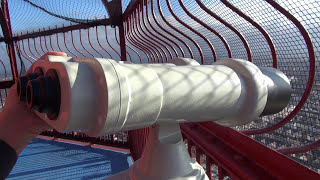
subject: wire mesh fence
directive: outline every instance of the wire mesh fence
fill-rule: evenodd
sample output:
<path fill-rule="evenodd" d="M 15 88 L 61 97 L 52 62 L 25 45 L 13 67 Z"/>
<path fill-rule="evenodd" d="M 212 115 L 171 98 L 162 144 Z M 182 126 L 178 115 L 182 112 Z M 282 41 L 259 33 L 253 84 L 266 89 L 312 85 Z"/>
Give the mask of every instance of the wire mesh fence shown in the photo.
<path fill-rule="evenodd" d="M 232 57 L 249 60 L 259 66 L 277 67 L 289 77 L 292 87 L 292 95 L 288 106 L 281 112 L 275 115 L 259 118 L 253 123 L 233 128 L 240 131 L 260 129 L 276 125 L 293 112 L 299 111 L 291 120 L 278 129 L 250 136 L 254 139 L 273 149 L 301 146 L 317 141 L 320 137 L 320 103 L 320 80 L 318 74 L 312 75 L 312 68 L 318 73 L 320 69 L 319 59 L 320 51 L 320 29 L 319 25 L 320 9 L 320 2 L 316 0 L 302 1 L 297 0 L 257 1 L 246 0 L 240 1 L 212 0 L 143 0 L 124 20 L 126 38 L 127 60 L 136 63 L 163 63 L 175 57 L 188 57 L 196 60 L 203 64 L 211 64 L 216 61 Z M 22 72 L 26 69 L 46 51 L 64 51 L 71 56 L 90 57 L 102 57 L 120 60 L 119 27 L 113 28 L 109 26 L 96 26 L 91 28 L 80 29 L 16 41 L 15 46 L 18 59 L 18 69 Z M 29 0 L 9 0 L 10 15 L 14 36 L 41 31 L 77 24 L 84 24 L 101 19 L 108 19 L 109 15 L 100 0 L 88 1 L 69 1 L 55 0 L 51 1 Z M 289 155 L 291 158 L 311 168 L 320 172 L 319 148 L 305 153 Z M 5 43 L 1 43 L 1 54 L 0 59 L 4 68 L 1 72 L 1 78 L 11 78 L 11 71 Z M 285 11 L 292 15 L 306 30 L 311 39 L 315 57 L 310 57 L 310 44 L 306 43 L 305 38 L 298 27 Z M 122 13 L 126 10 L 131 0 L 122 0 Z M 306 98 L 306 102 L 301 109 L 297 106 Z M 306 88 L 312 84 L 312 88 L 309 94 Z M 275 8 L 278 3 L 283 10 Z M 308 81 L 314 76 L 314 81 Z M 255 134 L 253 130 L 248 134 Z"/>

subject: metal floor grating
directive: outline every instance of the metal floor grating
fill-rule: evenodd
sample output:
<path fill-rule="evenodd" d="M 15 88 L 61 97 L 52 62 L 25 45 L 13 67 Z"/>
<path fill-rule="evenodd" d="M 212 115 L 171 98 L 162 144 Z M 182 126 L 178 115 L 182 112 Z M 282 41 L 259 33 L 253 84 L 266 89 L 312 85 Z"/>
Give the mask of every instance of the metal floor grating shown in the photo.
<path fill-rule="evenodd" d="M 16 179 L 22 179 L 26 180 L 30 179 L 34 180 L 39 179 L 43 180 L 48 179 L 103 179 L 117 173 L 127 169 L 132 165 L 132 161 L 130 155 L 127 153 L 97 148 L 75 144 L 42 139 L 37 138 L 32 141 L 20 155 L 16 164 L 7 179 L 9 180 Z"/>

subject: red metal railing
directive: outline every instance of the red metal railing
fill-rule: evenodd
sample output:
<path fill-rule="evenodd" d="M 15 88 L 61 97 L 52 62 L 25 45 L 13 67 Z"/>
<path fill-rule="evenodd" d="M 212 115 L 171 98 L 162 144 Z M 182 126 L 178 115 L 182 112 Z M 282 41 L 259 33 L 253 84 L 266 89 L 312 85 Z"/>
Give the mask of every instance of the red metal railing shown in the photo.
<path fill-rule="evenodd" d="M 191 124 L 185 124 L 181 125 L 182 132 L 187 141 L 189 153 L 192 155 L 191 147 L 196 146 L 196 158 L 198 163 L 202 164 L 201 160 L 201 155 L 204 153 L 207 172 L 211 172 L 211 165 L 213 164 L 218 167 L 218 176 L 219 180 L 227 176 L 233 179 L 301 179 L 305 178 L 310 179 L 315 179 L 320 175 L 310 170 L 282 155 L 268 148 L 246 136 L 231 129 L 226 127 L 223 127 L 213 123 L 193 123 Z M 296 168 L 299 171 L 291 171 Z"/>
<path fill-rule="evenodd" d="M 48 130 L 50 131 L 46 131 L 41 134 L 42 135 L 53 137 L 56 139 L 59 138 L 74 140 L 85 142 L 87 142 L 91 144 L 96 144 L 110 146 L 115 146 L 124 148 L 128 148 L 128 131 L 124 132 L 121 132 L 104 136 L 97 137 L 90 137 L 84 133 L 82 132 L 76 132 L 60 133 L 54 130 Z"/>
<path fill-rule="evenodd" d="M 263 136 L 275 141 L 278 133 L 283 136 L 287 130 L 293 131 L 294 125 L 290 122 L 301 123 L 300 115 L 312 120 L 305 108 L 314 104 L 310 99 L 317 100 L 320 84 L 314 84 L 315 78 L 316 61 L 315 50 L 319 53 L 319 40 L 314 38 L 320 33 L 319 29 L 311 31 L 305 27 L 306 22 L 298 18 L 287 8 L 274 1 L 270 0 L 256 4 L 258 9 L 269 9 L 265 18 L 276 16 L 279 20 L 287 23 L 288 30 L 282 29 L 275 25 L 271 25 L 252 15 L 248 7 L 246 12 L 240 2 L 231 2 L 224 0 L 213 2 L 196 0 L 193 4 L 187 1 L 177 0 L 133 0 L 123 14 L 123 32 L 119 32 L 119 28 L 111 29 L 108 25 L 110 20 L 96 20 L 100 26 L 83 24 L 71 25 L 66 27 L 51 29 L 39 29 L 39 31 L 25 34 L 17 33 L 12 37 L 9 32 L 10 23 L 1 23 L 4 34 L 3 40 L 8 44 L 12 72 L 17 72 L 17 64 L 14 56 L 19 55 L 30 64 L 48 50 L 64 51 L 71 56 L 97 56 L 119 60 L 127 60 L 126 55 L 133 63 L 162 63 L 176 57 L 186 57 L 193 58 L 204 64 L 210 64 L 220 59 L 227 58 L 245 58 L 259 65 L 276 67 L 285 72 L 292 79 L 293 97 L 288 108 L 275 116 L 269 116 L 267 123 L 263 123 L 264 119 L 238 129 L 245 129 L 240 132 L 211 123 L 189 124 L 182 124 L 181 127 L 190 155 L 196 158 L 198 162 L 204 165 L 209 177 L 223 179 L 226 175 L 233 179 L 250 179 L 296 177 L 303 175 L 312 179 L 319 175 L 299 164 L 280 154 L 298 154 L 320 148 L 319 139 L 307 140 L 303 135 L 299 135 L 300 144 L 279 145 L 272 150 L 243 135 L 257 135 L 252 138 Z M 91 139 L 82 133 L 54 134 L 57 136 L 112 145 L 122 143 L 130 147 L 133 158 L 138 159 L 142 153 L 150 129 L 146 128 L 103 137 L 95 139 Z M 0 88 L 9 88 L 15 81 L 1 81 Z M 1 102 L 3 104 L 7 93 L 0 90 Z M 310 112 L 315 119 L 319 118 L 319 111 Z M 284 33 L 291 37 L 291 41 L 286 44 L 285 39 Z M 8 12 L 4 12 L 1 16 L 2 20 L 8 18 Z M 1 61 L 7 77 L 6 63 Z M 305 126 L 317 126 L 313 121 Z M 290 46 L 297 46 L 296 50 L 290 50 Z M 275 117 L 281 117 L 281 121 L 275 121 Z M 295 68 L 306 68 L 302 70 L 295 71 Z M 315 153 L 314 159 L 318 158 L 319 154 Z M 50 136 L 54 132 L 45 132 Z M 7 1 L 1 0 L 4 5 Z M 294 79 L 303 79 L 298 82 Z M 310 168 L 317 169 L 316 165 Z M 252 35 L 251 31 L 258 33 Z M 287 58 L 295 60 L 290 62 Z M 238 18 L 234 22 L 233 17 Z M 272 29 L 278 29 L 277 33 Z"/>
<path fill-rule="evenodd" d="M 140 49 L 148 49 L 143 52 L 153 59 L 162 58 L 157 56 L 160 52 L 155 51 L 160 48 L 161 44 L 147 36 L 153 32 L 156 32 L 159 39 L 166 39 L 162 37 L 170 37 L 175 43 L 179 42 L 183 42 L 180 46 L 184 44 L 191 58 L 194 56 L 194 50 L 184 43 L 190 40 L 193 44 L 196 50 L 199 45 L 194 40 L 196 35 L 203 39 L 203 36 L 196 31 L 189 25 L 189 21 L 182 21 L 176 13 L 181 13 L 173 10 L 169 0 L 165 0 L 165 3 L 160 3 L 160 0 L 155 1 L 150 0 L 148 1 L 133 1 L 131 5 L 131 13 L 127 8 L 125 16 L 127 18 L 125 23 L 129 26 L 127 35 L 129 40 L 131 34 L 135 35 L 134 43 L 138 44 L 136 47 Z M 282 127 L 290 122 L 290 120 L 298 114 L 305 104 L 311 92 L 315 76 L 315 55 L 310 36 L 307 31 L 296 18 L 276 2 L 270 0 L 266 2 L 273 8 L 291 21 L 297 28 L 304 40 L 306 45 L 304 48 L 308 51 L 307 56 L 310 64 L 306 64 L 309 68 L 307 81 L 300 100 L 296 101 L 293 110 L 286 115 L 283 120 L 274 124 L 269 127 L 263 127 L 260 129 L 245 130 L 241 132 L 252 135 L 271 132 Z M 270 51 L 272 66 L 278 68 L 278 58 L 275 50 L 276 46 L 267 30 L 249 16 L 244 13 L 227 1 L 221 0 L 222 3 L 234 13 L 241 17 L 259 31 L 262 35 Z M 242 42 L 247 54 L 248 60 L 252 62 L 252 53 L 249 42 L 244 35 L 233 24 L 228 22 L 218 15 L 210 10 L 203 2 L 196 0 L 196 2 L 201 9 L 235 33 Z M 306 152 L 320 147 L 318 141 L 298 147 L 281 148 L 276 151 L 286 154 Z M 213 33 L 213 28 L 203 22 L 198 18 L 185 6 L 181 0 L 178 0 L 179 4 L 185 13 L 184 17 L 188 16 L 202 26 Z M 153 15 L 153 20 L 150 25 L 139 29 L 136 24 L 141 22 L 140 16 L 148 17 L 149 13 Z M 232 51 L 224 37 L 217 33 L 215 33 L 225 45 L 229 57 L 231 57 Z M 183 131 L 183 135 L 191 142 L 190 138 L 194 138 L 197 134 L 188 135 L 188 131 Z M 232 174 L 230 169 L 227 170 L 219 166 L 221 173 Z M 199 51 L 200 62 L 204 64 L 203 53 Z M 203 139 L 197 139 L 197 142 L 209 143 L 211 142 Z M 236 136 L 240 134 L 235 131 L 228 131 Z M 167 17 L 172 17 L 177 21 L 168 21 Z M 148 134 L 144 134 L 137 142 L 141 141 Z M 228 138 L 224 140 L 229 143 L 232 143 L 232 139 Z M 204 46 L 210 47 L 206 40 L 207 45 L 201 43 L 201 49 Z M 213 49 L 211 49 L 213 58 L 212 60 L 215 61 L 215 57 Z M 159 23 L 156 16 L 160 17 L 163 22 Z M 184 33 L 176 27 L 184 27 Z M 202 151 L 203 147 L 196 146 L 198 150 Z M 293 88 L 302 85 L 293 84 Z M 186 33 L 188 29 L 195 34 L 190 33 Z M 264 154 L 255 153 L 260 156 L 264 156 Z M 191 131 L 195 133 L 200 133 L 196 130 Z M 145 40 L 149 39 L 149 45 Z M 197 155 L 197 159 L 200 160 L 200 156 Z M 213 164 L 210 160 L 207 164 Z M 229 162 L 227 166 L 233 165 Z M 167 14 L 162 14 L 165 10 Z M 192 147 L 188 145 L 190 151 Z M 248 153 L 247 158 L 251 158 Z M 193 5 L 192 10 L 196 9 Z M 146 15 L 143 9 L 146 9 Z M 266 153 L 270 151 L 265 149 Z M 150 8 L 151 12 L 147 13 Z M 213 154 L 213 150 L 209 153 Z"/>

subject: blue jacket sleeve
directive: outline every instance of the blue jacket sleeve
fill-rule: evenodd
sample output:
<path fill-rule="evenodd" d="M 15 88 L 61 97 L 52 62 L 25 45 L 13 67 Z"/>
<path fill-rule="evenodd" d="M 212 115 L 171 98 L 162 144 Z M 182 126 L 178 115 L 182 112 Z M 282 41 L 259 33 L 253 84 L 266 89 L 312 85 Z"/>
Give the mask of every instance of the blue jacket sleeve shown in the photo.
<path fill-rule="evenodd" d="M 2 180 L 6 178 L 7 177 L 14 166 L 17 160 L 17 154 L 15 150 L 9 145 L 5 142 L 1 140 L 0 141 L 0 180 Z"/>

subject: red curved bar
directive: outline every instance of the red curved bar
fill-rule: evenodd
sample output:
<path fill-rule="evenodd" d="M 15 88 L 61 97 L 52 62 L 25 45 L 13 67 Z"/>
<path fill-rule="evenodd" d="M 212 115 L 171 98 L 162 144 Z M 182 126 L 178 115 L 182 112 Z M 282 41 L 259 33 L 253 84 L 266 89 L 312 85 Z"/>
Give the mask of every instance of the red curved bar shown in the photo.
<path fill-rule="evenodd" d="M 141 56 L 136 50 L 131 47 L 126 43 L 125 44 L 126 46 L 134 52 L 136 53 L 139 58 L 140 64 L 142 61 Z M 124 28 L 125 30 L 125 27 Z M 132 61 L 131 60 L 131 62 L 132 62 Z"/>
<path fill-rule="evenodd" d="M 28 45 L 28 47 L 29 51 L 34 58 L 35 56 L 35 59 L 39 59 L 39 57 L 34 54 L 31 50 L 30 45 L 30 38 L 27 39 Z M 28 35 L 28 30 L 27 33 Z"/>
<path fill-rule="evenodd" d="M 135 40 L 132 40 L 131 35 L 131 31 L 129 31 L 130 27 L 129 24 L 130 26 L 129 20 L 130 22 L 130 18 L 129 16 L 125 24 L 126 38 L 130 44 L 143 52 L 147 58 L 147 61 L 150 62 L 150 57 L 148 53 L 147 53 L 145 48 L 140 48 L 142 47 L 138 44 L 133 41 Z M 142 59 L 140 57 L 140 63 L 142 63 Z"/>
<path fill-rule="evenodd" d="M 111 55 L 101 44 L 99 40 L 98 33 L 99 35 L 97 28 L 99 26 L 94 27 L 96 28 L 96 34 L 98 45 L 109 55 L 111 59 L 113 59 Z"/>
<path fill-rule="evenodd" d="M 128 17 L 129 21 L 128 19 L 128 26 L 127 24 L 128 32 L 128 40 L 132 39 L 130 40 L 133 42 L 130 42 L 131 44 L 135 46 L 143 52 L 144 52 L 147 58 L 148 62 L 149 63 L 153 61 L 154 57 L 154 53 L 151 52 L 148 48 L 149 47 L 145 47 L 144 44 L 139 41 L 137 40 L 139 39 L 133 38 L 137 36 L 133 35 L 134 32 L 133 27 L 133 22 L 134 24 L 133 18 L 133 14 L 130 14 L 132 15 Z M 130 32 L 129 30 L 130 28 Z"/>
<path fill-rule="evenodd" d="M 201 8 L 206 12 L 216 19 L 217 20 L 223 24 L 235 33 L 240 39 L 244 45 L 245 48 L 247 53 L 248 59 L 251 63 L 252 62 L 252 58 L 250 49 L 248 44 L 246 40 L 241 33 L 237 30 L 230 24 L 225 21 L 220 17 L 213 12 L 204 5 L 201 1 L 202 0 L 196 0 L 196 1 L 200 7 Z"/>
<path fill-rule="evenodd" d="M 49 50 L 50 51 L 47 45 L 47 40 L 45 35 L 44 37 L 44 41 L 45 47 L 48 53 Z M 43 31 L 45 31 L 45 28 L 43 28 Z"/>
<path fill-rule="evenodd" d="M 88 40 L 89 44 L 94 51 L 96 52 L 103 58 L 102 54 L 97 51 L 93 46 L 90 39 L 90 28 L 86 31 L 88 31 Z M 97 37 L 97 34 L 96 35 Z"/>
<path fill-rule="evenodd" d="M 134 39 L 131 38 L 131 31 L 129 31 L 129 25 L 126 24 L 129 24 L 128 20 L 127 23 L 124 25 L 127 27 L 126 30 L 126 37 L 128 41 L 131 45 L 135 47 L 144 53 L 147 58 L 147 62 L 150 62 L 151 61 L 149 53 L 150 52 L 146 49 L 141 47 L 140 44 L 136 43 L 135 43 Z M 143 59 L 140 59 L 140 63 L 143 63 L 142 60 Z"/>
<path fill-rule="evenodd" d="M 165 46 L 160 42 L 154 38 L 152 37 L 153 35 L 155 38 L 154 34 L 151 33 L 147 27 L 144 20 L 145 19 L 144 16 L 144 7 L 142 2 L 139 7 L 138 5 L 138 12 L 142 12 L 140 13 L 139 14 L 138 19 L 141 31 L 150 39 L 152 40 L 150 42 L 155 46 L 160 49 L 160 50 L 165 57 L 165 61 L 167 62 L 168 61 L 168 57 L 166 53 L 163 49 L 164 48 L 165 49 L 169 52 L 170 55 L 171 53 L 167 48 L 166 46 Z M 150 36 L 150 35 L 143 30 L 146 29 L 148 33 L 149 32 L 152 36 Z M 142 24 L 143 24 L 144 28 L 143 28 L 141 24 Z M 164 62 L 162 58 L 162 63 L 164 63 Z M 141 18 L 140 20 L 140 16 L 141 14 Z M 161 48 L 162 46 L 163 48 Z M 161 57 L 163 58 L 163 56 Z M 142 20 L 142 23 L 141 22 Z M 154 43 L 155 42 L 157 43 Z M 171 56 L 172 58 L 172 55 Z"/>
<path fill-rule="evenodd" d="M 133 38 L 142 45 L 149 51 L 152 58 L 148 61 L 153 63 L 160 59 L 160 57 L 158 53 L 158 51 L 154 51 L 157 49 L 153 47 L 151 47 L 145 42 L 143 38 L 138 38 L 136 37 L 141 37 L 143 36 L 139 33 L 141 32 L 137 30 L 138 26 L 137 25 L 137 7 L 132 14 L 132 16 L 135 16 L 132 19 L 132 33 L 134 33 Z"/>
<path fill-rule="evenodd" d="M 55 51 L 57 51 L 53 48 L 52 43 L 52 35 L 48 35 L 49 40 L 49 44 L 52 50 Z M 49 32 L 50 30 L 50 25 L 48 28 Z"/>
<path fill-rule="evenodd" d="M 209 178 L 209 180 L 212 180 L 212 170 L 211 165 L 212 163 L 213 165 L 212 160 L 209 156 L 210 155 L 206 155 L 206 173 Z"/>
<path fill-rule="evenodd" d="M 161 26 L 158 21 L 155 15 L 154 10 L 153 4 L 153 0 L 151 0 L 151 10 L 152 16 L 154 21 L 160 29 L 168 34 L 179 41 L 181 43 L 188 48 L 186 44 L 186 43 L 176 36 Z M 185 54 L 182 48 L 174 41 L 173 41 L 169 38 L 167 39 L 170 39 L 170 43 L 171 42 L 180 50 L 182 57 L 185 57 Z M 166 37 L 165 34 L 164 37 Z M 160 34 L 162 34 L 161 32 Z"/>
<path fill-rule="evenodd" d="M 66 45 L 66 41 L 65 32 L 63 32 L 64 41 L 64 45 L 69 52 L 75 57 L 77 57 L 77 55 L 76 55 L 71 51 L 69 49 L 67 43 Z M 62 26 L 64 27 L 64 23 Z"/>
<path fill-rule="evenodd" d="M 210 41 L 202 35 L 202 34 L 195 30 L 190 26 L 177 17 L 175 13 L 173 12 L 170 1 L 168 0 L 166 0 L 167 5 L 170 12 L 177 21 L 188 29 L 202 38 L 208 45 L 211 50 L 214 60 L 215 62 L 216 60 L 216 56 L 214 48 Z M 199 52 L 201 59 L 201 64 L 204 64 L 204 58 L 203 53 L 199 45 L 193 39 L 188 36 L 190 41 L 192 41 L 197 48 Z"/>
<path fill-rule="evenodd" d="M 290 121 L 302 108 L 308 99 L 309 96 L 311 92 L 314 81 L 315 75 L 315 54 L 312 42 L 310 37 L 307 31 L 301 23 L 289 12 L 279 5 L 279 4 L 272 0 L 266 0 L 267 2 L 293 22 L 299 30 L 304 38 L 305 42 L 307 46 L 309 57 L 309 65 L 310 63 L 309 71 L 309 75 L 305 91 L 304 92 L 302 97 L 296 106 L 289 115 L 287 115 L 284 119 L 277 123 L 268 127 L 260 129 L 255 129 L 240 131 L 244 134 L 249 135 L 253 135 L 260 134 L 268 132 L 273 131 L 280 128 Z"/>
<path fill-rule="evenodd" d="M 44 55 L 46 52 L 47 51 L 44 51 L 42 44 L 42 36 L 38 37 L 40 38 L 40 47 Z M 39 27 L 39 33 L 41 31 Z"/>
<path fill-rule="evenodd" d="M 35 61 L 37 60 L 32 57 L 27 53 L 26 53 L 24 45 L 24 40 L 22 39 L 21 43 L 22 41 L 22 48 L 24 53 L 30 58 L 34 61 Z M 22 33 L 21 34 L 22 36 Z"/>
<path fill-rule="evenodd" d="M 83 49 L 93 57 L 96 57 L 86 49 L 82 42 L 82 38 L 81 29 L 78 30 L 79 32 L 80 43 Z"/>
<path fill-rule="evenodd" d="M 198 44 L 196 43 L 188 36 L 181 31 L 176 28 L 167 21 L 163 14 L 162 9 L 160 4 L 160 0 L 157 0 L 158 10 L 159 8 L 159 13 L 163 21 L 171 28 L 191 41 L 199 51 L 201 55 L 202 54 L 201 50 Z M 191 58 L 194 59 L 194 57 L 193 53 L 191 49 L 188 45 L 184 43 L 187 48 Z M 167 4 L 168 6 L 168 3 Z"/>
<path fill-rule="evenodd" d="M 276 68 L 277 68 L 277 60 L 276 51 L 274 45 L 274 44 L 271 39 L 269 35 L 264 29 L 264 28 L 259 25 L 259 24 L 254 21 L 248 16 L 244 14 L 244 13 L 227 1 L 225 0 L 220 0 L 221 2 L 233 11 L 237 13 L 240 16 L 250 23 L 260 31 L 266 40 L 269 46 L 271 52 L 273 63 L 273 67 Z M 182 0 L 178 0 L 180 1 Z"/>
<path fill-rule="evenodd" d="M 21 56 L 21 52 L 19 48 L 18 50 L 18 47 L 17 42 L 13 42 L 13 45 L 15 49 L 16 54 L 18 57 L 20 61 L 21 65 L 21 69 L 27 70 L 26 69 L 25 64 Z M 20 75 L 18 76 L 20 76 L 22 71 L 20 71 Z"/>
<path fill-rule="evenodd" d="M 232 58 L 231 50 L 230 49 L 229 44 L 228 44 L 223 36 L 209 26 L 194 15 L 189 11 L 187 9 L 181 0 L 179 0 L 179 4 L 180 4 L 182 8 L 188 16 L 189 16 L 194 20 L 210 31 L 218 37 L 223 43 L 227 51 L 229 59 L 230 58 Z"/>
<path fill-rule="evenodd" d="M 75 50 L 79 53 L 84 57 L 86 56 L 80 52 L 76 47 L 74 44 L 73 34 L 73 30 L 71 30 L 71 36 L 72 44 Z M 81 38 L 81 33 L 80 36 Z"/>
<path fill-rule="evenodd" d="M 114 34 L 116 41 L 119 46 L 121 46 L 117 36 L 117 35 L 116 31 L 117 33 L 116 28 L 115 26 L 114 30 Z M 132 59 L 132 58 L 129 52 L 127 50 L 126 52 L 128 55 L 131 62 L 133 62 Z M 126 47 L 126 44 L 125 45 Z"/>
<path fill-rule="evenodd" d="M 145 7 L 144 0 L 141 4 L 142 8 L 142 18 L 143 24 L 145 28 L 150 35 L 154 37 L 157 37 L 157 35 L 151 32 L 147 26 L 145 22 L 145 18 L 147 18 L 148 25 L 149 23 L 151 27 L 151 24 L 148 17 L 149 12 L 148 11 L 148 7 L 146 7 L 146 11 L 144 11 L 144 5 Z M 167 47 L 168 46 L 172 48 L 173 50 L 173 47 L 168 43 L 162 39 L 160 38 L 151 38 L 157 40 L 154 42 L 156 42 L 162 46 L 169 54 L 171 60 L 173 57 L 173 56 L 171 52 Z M 166 55 L 166 62 L 168 61 L 168 57 Z M 166 44 L 167 46 L 163 45 Z M 153 29 L 152 26 L 151 28 Z M 146 12 L 146 16 L 145 14 Z"/>
<path fill-rule="evenodd" d="M 137 38 L 140 34 L 138 36 L 137 26 L 137 22 L 136 9 L 135 9 L 133 14 L 131 15 L 135 17 L 132 18 L 131 25 L 132 23 L 132 38 L 133 38 L 143 46 L 150 52 L 150 56 L 152 57 L 149 62 L 155 62 L 155 60 L 160 59 L 158 54 L 155 50 L 154 48 L 151 48 L 147 45 L 146 44 L 143 40 L 144 39 L 138 38 Z"/>
<path fill-rule="evenodd" d="M 36 52 L 39 56 L 40 58 L 42 56 L 38 51 L 37 49 L 35 39 L 37 38 L 33 38 L 33 42 L 34 48 Z M 33 29 L 33 34 L 35 32 Z"/>
<path fill-rule="evenodd" d="M 174 44 L 174 41 L 173 41 L 162 33 L 155 28 L 150 21 L 149 14 L 148 6 L 147 4 L 146 13 L 146 18 L 149 25 L 152 29 L 154 31 L 163 38 L 164 38 L 168 41 Z M 173 51 L 175 55 L 175 57 L 178 57 L 178 53 L 174 47 L 169 43 L 168 43 L 162 39 L 160 37 L 159 40 L 160 40 L 164 43 L 168 45 Z M 173 56 L 173 54 L 172 56 L 171 51 L 169 51 L 169 54 L 172 60 Z"/>
<path fill-rule="evenodd" d="M 59 41 L 58 33 L 56 33 L 56 40 L 57 46 L 60 52 L 63 52 L 60 46 Z M 57 26 L 56 24 L 56 28 L 57 30 Z"/>
<path fill-rule="evenodd" d="M 43 55 L 45 52 L 43 49 L 42 44 L 42 40 L 40 35 L 39 40 L 40 48 L 42 52 Z"/>
<path fill-rule="evenodd" d="M 146 12 L 146 18 L 149 25 L 154 32 L 156 32 L 156 34 L 161 36 L 162 38 L 157 38 L 161 41 L 167 45 L 171 48 L 175 55 L 175 57 L 178 57 L 179 56 L 177 51 L 171 44 L 167 42 L 162 39 L 163 38 L 164 38 L 168 41 L 174 44 L 175 44 L 175 42 L 166 36 L 155 28 L 150 21 L 149 12 L 148 4 L 147 3 Z M 170 57 L 172 60 L 173 56 L 171 52 L 170 50 L 169 53 Z"/>
<path fill-rule="evenodd" d="M 20 43 L 18 42 L 16 42 L 16 46 L 18 50 L 18 51 L 26 60 L 30 62 L 30 64 L 33 64 L 33 62 L 27 57 L 23 54 L 20 47 Z"/>
<path fill-rule="evenodd" d="M 312 143 L 301 146 L 295 147 L 290 147 L 286 148 L 276 149 L 277 152 L 287 155 L 292 154 L 296 154 L 303 153 L 320 148 L 320 140 L 318 140 Z"/>
<path fill-rule="evenodd" d="M 164 54 L 166 58 L 166 56 L 165 52 L 158 46 L 150 41 L 149 43 L 143 35 L 143 34 L 147 35 L 146 34 L 143 30 L 141 23 L 140 15 L 142 14 L 140 12 L 141 10 L 139 5 L 136 10 L 135 16 L 136 30 L 140 36 L 140 39 L 148 45 L 146 46 L 150 46 L 150 49 L 155 51 L 157 56 L 157 59 L 156 59 L 159 64 L 160 60 L 161 59 L 163 63 L 163 54 Z M 160 52 L 161 51 L 162 51 L 162 53 Z M 160 49 L 160 51 L 159 50 Z"/>
<path fill-rule="evenodd" d="M 113 48 L 108 39 L 108 33 L 107 26 L 105 26 L 105 32 L 107 44 L 109 45 L 114 52 L 116 52 L 116 53 L 119 57 L 121 60 L 121 56 L 119 52 L 114 49 L 114 46 Z"/>
<path fill-rule="evenodd" d="M 146 3 L 145 5 L 143 0 L 139 8 L 141 11 L 141 19 L 143 26 L 147 31 L 148 33 L 145 33 L 146 35 L 151 37 L 152 41 L 150 42 L 157 42 L 153 44 L 157 45 L 158 44 L 160 48 L 160 50 L 164 53 L 166 62 L 168 62 L 169 59 L 168 58 L 166 51 L 169 53 L 170 59 L 174 58 L 173 57 L 171 51 L 167 48 L 166 44 L 167 45 L 171 46 L 169 44 L 160 38 L 157 38 L 157 35 L 151 32 L 147 26 L 145 20 L 147 17 L 148 19 L 148 8 Z M 144 6 L 146 6 L 146 11 L 144 10 Z M 162 50 L 164 49 L 167 51 Z M 148 35 L 149 32 L 150 35 Z M 153 38 L 154 37 L 156 38 Z M 162 47 L 164 48 L 161 48 Z M 163 64 L 163 61 L 162 62 Z"/>
<path fill-rule="evenodd" d="M 17 50 L 17 53 L 22 55 L 26 60 L 30 62 L 31 65 L 32 63 L 32 61 L 27 57 L 23 54 L 21 50 L 19 41 L 15 41 L 15 46 Z"/>

